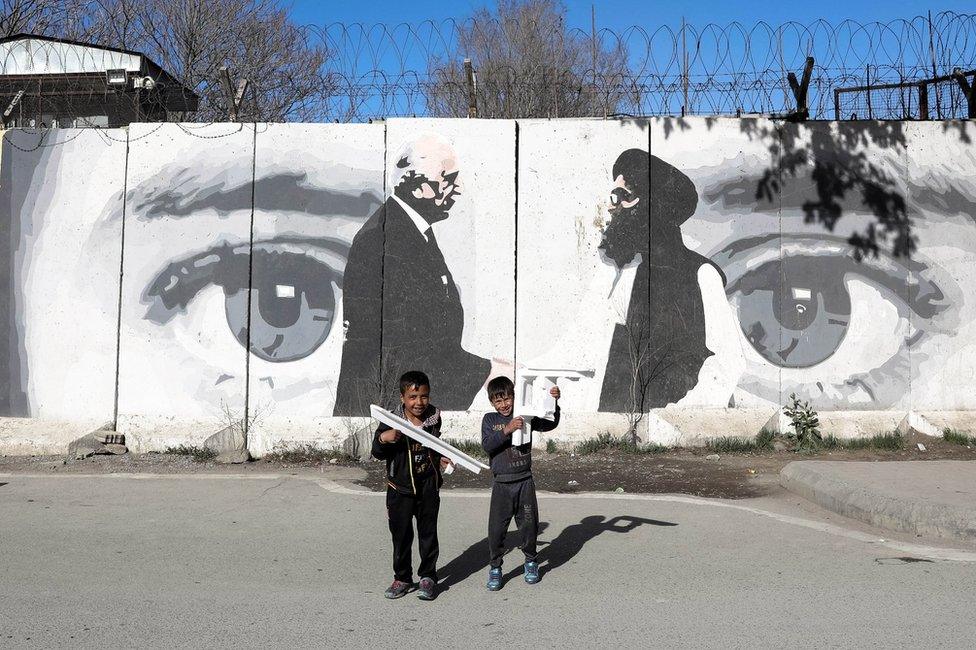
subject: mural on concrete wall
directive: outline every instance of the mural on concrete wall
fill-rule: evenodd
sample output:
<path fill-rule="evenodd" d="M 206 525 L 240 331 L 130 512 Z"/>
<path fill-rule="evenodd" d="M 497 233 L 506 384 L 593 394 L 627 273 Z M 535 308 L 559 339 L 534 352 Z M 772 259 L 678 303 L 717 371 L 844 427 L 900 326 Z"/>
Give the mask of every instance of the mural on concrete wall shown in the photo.
<path fill-rule="evenodd" d="M 103 425 L 114 418 L 116 350 L 121 246 L 121 221 L 105 219 L 107 212 L 120 213 L 126 161 L 126 132 L 122 130 L 64 130 L 52 131 L 8 131 L 4 133 L 0 177 L 0 416 L 29 417 L 59 422 L 54 434 Z"/>
<path fill-rule="evenodd" d="M 623 323 L 618 323 L 614 330 L 600 397 L 600 411 L 625 412 L 660 407 L 679 401 L 695 386 L 702 364 L 712 353 L 705 345 L 705 320 L 701 294 L 696 290 L 699 270 L 711 265 L 706 258 L 687 249 L 681 239 L 680 225 L 694 214 L 698 200 L 697 191 L 687 176 L 673 166 L 641 149 L 628 149 L 615 160 L 611 174 L 615 182 L 611 194 L 608 220 L 599 248 L 608 261 L 619 270 L 632 263 L 638 264 Z"/>
<path fill-rule="evenodd" d="M 129 150 L 126 183 L 118 404 L 119 427 L 133 435 L 133 441 L 160 435 L 174 442 L 213 431 L 242 416 L 247 392 L 247 352 L 240 342 L 247 318 L 246 300 L 239 299 L 248 289 L 254 157 L 254 125 L 224 124 L 189 126 L 174 124 L 134 124 L 129 127 Z"/>
<path fill-rule="evenodd" d="M 465 410 L 482 397 L 481 390 L 491 375 L 493 358 L 512 361 L 514 344 L 510 329 L 492 326 L 513 321 L 514 277 L 510 261 L 514 253 L 514 123 L 493 121 L 467 122 L 428 120 L 392 120 L 387 129 L 387 198 L 355 236 L 345 273 L 343 304 L 347 328 L 335 415 L 366 415 L 370 403 L 388 399 L 395 380 L 404 368 L 422 368 L 431 379 L 435 404 L 446 410 Z"/>
<path fill-rule="evenodd" d="M 256 143 L 249 341 L 246 321 L 231 327 L 240 345 L 250 345 L 249 380 L 249 409 L 252 414 L 251 428 L 264 446 L 273 447 L 279 439 L 297 436 L 320 437 L 332 414 L 336 398 L 342 394 L 339 381 L 348 309 L 344 294 L 348 286 L 349 261 L 353 239 L 382 204 L 384 180 L 384 127 L 379 125 L 271 124 L 257 126 Z M 242 311 L 228 309 L 228 313 L 246 313 L 247 293 L 242 291 L 230 300 L 240 302 Z"/>
<path fill-rule="evenodd" d="M 393 120 L 376 125 L 134 125 L 126 132 L 7 132 L 3 152 L 0 239 L 0 415 L 110 421 L 116 402 L 120 430 L 170 439 L 202 438 L 227 420 L 261 412 L 251 427 L 267 446 L 290 437 L 334 435 L 335 422 L 390 394 L 394 378 L 408 365 L 432 376 L 435 404 L 452 411 L 488 408 L 481 388 L 489 377 L 523 367 L 574 370 L 584 374 L 563 390 L 566 413 L 624 413 L 659 408 L 777 408 L 794 392 L 823 409 L 976 409 L 969 387 L 976 364 L 976 303 L 968 277 L 976 245 L 976 156 L 967 125 L 877 123 L 785 125 L 759 120 L 655 119 L 618 121 L 534 120 L 514 121 Z"/>

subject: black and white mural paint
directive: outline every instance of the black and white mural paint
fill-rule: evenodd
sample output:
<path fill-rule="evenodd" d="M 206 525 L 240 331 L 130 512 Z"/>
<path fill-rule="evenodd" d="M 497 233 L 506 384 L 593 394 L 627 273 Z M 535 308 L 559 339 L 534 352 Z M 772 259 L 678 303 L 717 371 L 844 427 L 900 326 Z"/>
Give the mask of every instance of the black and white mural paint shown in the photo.
<path fill-rule="evenodd" d="M 624 412 L 664 406 L 682 399 L 694 386 L 703 363 L 713 353 L 705 346 L 705 320 L 701 294 L 686 291 L 697 284 L 698 270 L 710 264 L 706 258 L 687 249 L 681 239 L 680 224 L 693 216 L 697 205 L 698 195 L 690 179 L 678 169 L 641 149 L 628 149 L 615 160 L 611 174 L 615 182 L 611 193 L 608 219 L 599 248 L 604 256 L 619 271 L 636 262 L 635 275 L 623 322 L 615 325 L 600 398 L 600 411 Z"/>
<path fill-rule="evenodd" d="M 976 348 L 972 271 L 976 250 L 976 152 L 971 125 L 866 123 L 785 125 L 760 120 L 700 119 L 521 121 L 403 119 L 370 125 L 136 124 L 126 131 L 5 132 L 0 187 L 0 436 L 27 438 L 33 422 L 62 421 L 64 436 L 112 421 L 145 448 L 197 440 L 246 417 L 258 451 L 289 441 L 341 439 L 346 421 L 384 398 L 403 369 L 418 368 L 432 376 L 434 403 L 455 413 L 488 408 L 482 389 L 489 377 L 523 368 L 577 370 L 582 378 L 563 387 L 564 409 L 586 428 L 634 411 L 666 414 L 773 412 L 794 392 L 823 411 L 976 411 L 971 387 Z M 910 242 L 910 255 L 893 255 L 889 243 Z"/>
<path fill-rule="evenodd" d="M 57 131 L 9 131 L 4 133 L 0 177 L 0 432 L 11 449 L 31 452 L 44 438 L 57 445 L 113 420 L 116 389 L 116 350 L 118 334 L 118 285 L 122 246 L 122 220 L 105 220 L 106 213 L 121 215 L 126 161 L 126 133 L 121 130 L 65 130 Z"/>

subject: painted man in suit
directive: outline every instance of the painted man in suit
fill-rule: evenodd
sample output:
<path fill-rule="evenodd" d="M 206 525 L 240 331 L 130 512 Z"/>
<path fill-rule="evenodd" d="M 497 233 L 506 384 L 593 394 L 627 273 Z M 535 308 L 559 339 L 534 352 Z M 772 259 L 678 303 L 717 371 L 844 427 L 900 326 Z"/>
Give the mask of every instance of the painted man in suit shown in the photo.
<path fill-rule="evenodd" d="M 675 167 L 640 149 L 631 149 L 620 154 L 613 167 L 614 187 L 611 193 L 610 223 L 605 230 L 600 248 L 605 260 L 620 269 L 637 262 L 636 273 L 624 322 L 617 325 L 614 332 L 601 393 L 600 412 L 642 412 L 679 401 L 695 386 L 704 361 L 713 354 L 705 344 L 705 316 L 699 282 L 699 269 L 706 264 L 709 272 L 720 273 L 708 259 L 686 248 L 681 237 L 680 225 L 695 213 L 698 199 L 697 191 L 689 178 Z"/>
<path fill-rule="evenodd" d="M 433 232 L 432 225 L 447 218 L 461 190 L 456 156 L 451 145 L 435 135 L 424 135 L 407 144 L 394 159 L 389 181 L 391 195 L 382 207 L 372 215 L 354 239 L 343 278 L 343 308 L 346 332 L 334 415 L 367 415 L 369 403 L 387 399 L 392 390 L 385 378 L 398 376 L 407 370 L 421 370 L 429 376 L 437 405 L 444 410 L 467 410 L 488 375 L 492 363 L 461 348 L 464 315 L 457 288 Z"/>

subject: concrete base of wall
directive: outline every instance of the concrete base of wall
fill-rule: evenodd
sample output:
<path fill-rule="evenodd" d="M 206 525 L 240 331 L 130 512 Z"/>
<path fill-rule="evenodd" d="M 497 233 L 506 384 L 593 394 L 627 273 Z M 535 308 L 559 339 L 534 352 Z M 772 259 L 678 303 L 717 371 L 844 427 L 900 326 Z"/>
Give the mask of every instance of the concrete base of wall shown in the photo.
<path fill-rule="evenodd" d="M 93 420 L 75 421 L 70 422 L 37 418 L 18 418 L 0 417 L 0 455 L 58 455 L 67 453 L 68 445 L 73 441 L 93 431 L 105 427 L 106 422 Z"/>
<path fill-rule="evenodd" d="M 768 409 L 699 409 L 668 407 L 645 414 L 638 426 L 642 442 L 676 446 L 702 446 L 708 440 L 723 437 L 753 438 L 765 428 L 782 433 L 789 433 L 789 420 L 779 411 Z M 260 457 L 274 450 L 307 445 L 329 449 L 338 448 L 355 455 L 367 454 L 375 424 L 370 418 L 296 417 L 270 417 L 253 424 L 247 445 L 252 456 Z M 847 439 L 898 431 L 906 435 L 911 433 L 938 436 L 947 428 L 976 435 L 976 411 L 892 411 L 824 411 L 819 413 L 823 434 Z M 106 425 L 100 421 L 67 422 L 34 418 L 0 418 L 0 454 L 11 455 L 64 454 L 70 441 Z M 162 451 L 171 446 L 188 445 L 201 446 L 208 437 L 227 425 L 218 418 L 190 422 L 168 417 L 120 416 L 117 429 L 126 435 L 126 442 L 131 452 Z M 564 413 L 563 421 L 554 432 L 534 436 L 533 445 L 542 449 L 551 438 L 562 447 L 606 433 L 619 437 L 628 433 L 630 424 L 625 414 L 601 413 Z M 480 441 L 480 426 L 483 412 L 444 412 L 442 429 L 444 437 L 460 440 Z"/>
<path fill-rule="evenodd" d="M 227 427 L 227 423 L 215 418 L 203 420 L 186 420 L 164 416 L 130 416 L 118 415 L 117 430 L 126 435 L 126 444 L 132 453 L 144 453 L 152 451 L 162 452 L 169 447 L 176 447 L 182 445 L 203 447 L 205 439 Z"/>
<path fill-rule="evenodd" d="M 250 428 L 248 438 L 248 449 L 252 456 L 261 457 L 270 452 L 306 446 L 325 449 L 341 448 L 353 455 L 362 455 L 357 453 L 375 429 L 376 423 L 370 418 L 345 417 L 341 418 L 329 417 L 301 418 L 272 417 L 256 423 Z"/>

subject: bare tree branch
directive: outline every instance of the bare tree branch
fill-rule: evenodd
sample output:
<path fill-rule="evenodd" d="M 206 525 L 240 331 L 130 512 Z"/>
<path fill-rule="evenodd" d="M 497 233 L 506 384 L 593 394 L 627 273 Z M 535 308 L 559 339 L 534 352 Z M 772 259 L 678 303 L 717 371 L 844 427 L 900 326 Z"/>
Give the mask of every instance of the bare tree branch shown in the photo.
<path fill-rule="evenodd" d="M 565 20 L 566 8 L 557 0 L 498 0 L 494 10 L 480 9 L 458 29 L 458 53 L 449 60 L 436 58 L 430 62 L 431 87 L 428 109 L 432 115 L 459 117 L 468 115 L 469 96 L 463 65 L 463 58 L 470 58 L 477 74 L 476 97 L 479 117 L 492 118 L 563 117 L 604 116 L 615 112 L 625 93 L 622 80 L 628 76 L 625 50 L 619 42 L 606 44 L 595 34 L 590 39 L 568 29 Z"/>

